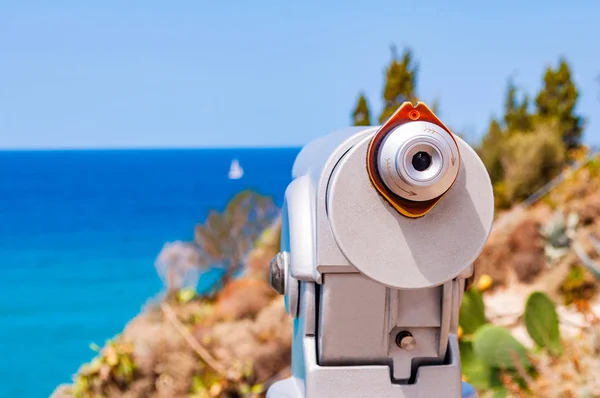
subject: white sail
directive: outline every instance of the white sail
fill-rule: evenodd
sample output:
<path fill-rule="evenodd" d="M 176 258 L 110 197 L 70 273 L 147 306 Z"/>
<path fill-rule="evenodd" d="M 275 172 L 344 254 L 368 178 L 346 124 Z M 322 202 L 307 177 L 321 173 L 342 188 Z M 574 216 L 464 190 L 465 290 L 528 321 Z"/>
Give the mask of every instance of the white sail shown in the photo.
<path fill-rule="evenodd" d="M 240 179 L 243 175 L 244 172 L 237 159 L 234 159 L 231 164 L 230 169 L 228 175 L 230 180 L 231 179 Z"/>

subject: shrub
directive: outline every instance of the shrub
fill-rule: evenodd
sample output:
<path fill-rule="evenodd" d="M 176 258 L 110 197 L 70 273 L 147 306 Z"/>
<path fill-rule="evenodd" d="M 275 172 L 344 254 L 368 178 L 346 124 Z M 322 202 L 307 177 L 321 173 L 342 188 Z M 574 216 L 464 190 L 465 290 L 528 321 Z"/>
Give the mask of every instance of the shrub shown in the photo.
<path fill-rule="evenodd" d="M 565 148 L 557 129 L 550 124 L 539 124 L 532 132 L 518 132 L 511 135 L 505 142 L 502 158 L 502 163 L 504 171 L 505 194 L 511 203 L 526 198 L 559 174 L 565 164 Z"/>
<path fill-rule="evenodd" d="M 242 269 L 246 257 L 263 231 L 272 224 L 279 213 L 279 209 L 275 206 L 271 198 L 260 195 L 248 189 L 236 195 L 227 205 L 223 212 L 211 211 L 203 225 L 198 225 L 195 230 L 195 241 L 201 249 L 201 255 L 199 259 L 198 266 L 202 268 L 217 267 L 223 270 L 222 285 L 226 284 L 231 278 Z"/>

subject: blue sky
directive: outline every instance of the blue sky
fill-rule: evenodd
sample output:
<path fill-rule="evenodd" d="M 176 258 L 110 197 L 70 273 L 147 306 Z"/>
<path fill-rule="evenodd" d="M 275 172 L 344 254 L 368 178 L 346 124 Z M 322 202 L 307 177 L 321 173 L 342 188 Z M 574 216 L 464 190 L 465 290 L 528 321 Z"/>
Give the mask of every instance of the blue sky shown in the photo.
<path fill-rule="evenodd" d="M 589 119 L 585 142 L 600 145 L 600 86 L 596 79 L 600 71 L 599 2 L 591 0 L 574 2 L 533 0 L 527 1 L 365 1 L 171 1 L 5 1 L 0 1 L 0 148 L 220 147 L 227 146 L 297 146 L 350 123 L 350 114 L 358 92 L 364 89 L 374 110 L 380 111 L 384 68 L 390 58 L 390 44 L 412 47 L 420 65 L 418 93 L 426 103 L 439 96 L 441 120 L 474 141 L 479 139 L 491 116 L 501 112 L 508 77 L 512 76 L 517 84 L 532 95 L 539 89 L 544 68 L 564 54 L 571 64 L 581 95 L 579 111 Z"/>

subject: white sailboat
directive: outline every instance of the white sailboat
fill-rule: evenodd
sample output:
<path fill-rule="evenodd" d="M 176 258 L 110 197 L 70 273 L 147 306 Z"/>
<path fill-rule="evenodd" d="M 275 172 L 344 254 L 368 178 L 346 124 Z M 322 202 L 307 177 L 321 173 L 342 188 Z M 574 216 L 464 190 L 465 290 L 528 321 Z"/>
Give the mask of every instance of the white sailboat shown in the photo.
<path fill-rule="evenodd" d="M 233 180 L 242 178 L 244 172 L 237 159 L 234 159 L 231 164 L 230 169 L 228 174 L 229 178 Z"/>

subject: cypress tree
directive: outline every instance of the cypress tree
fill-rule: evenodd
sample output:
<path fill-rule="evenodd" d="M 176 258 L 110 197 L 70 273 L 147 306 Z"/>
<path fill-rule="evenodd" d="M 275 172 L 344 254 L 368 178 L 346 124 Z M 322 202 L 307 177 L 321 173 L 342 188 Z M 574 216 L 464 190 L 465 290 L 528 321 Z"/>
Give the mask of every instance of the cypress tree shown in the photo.
<path fill-rule="evenodd" d="M 411 49 L 405 49 L 401 58 L 399 60 L 395 46 L 392 46 L 392 60 L 386 71 L 386 80 L 383 92 L 384 108 L 379 118 L 379 122 L 382 123 L 393 114 L 402 103 L 406 101 L 416 101 L 416 95 L 415 95 L 418 66 L 413 61 L 413 55 Z"/>
<path fill-rule="evenodd" d="M 505 103 L 505 110 L 504 121 L 508 132 L 512 133 L 517 131 L 522 132 L 532 131 L 533 127 L 533 118 L 529 111 L 529 95 L 524 95 L 522 102 L 519 103 L 517 96 L 517 87 L 510 81 L 509 81 Z"/>
<path fill-rule="evenodd" d="M 502 180 L 503 176 L 502 157 L 502 150 L 505 139 L 505 134 L 498 119 L 493 118 L 490 123 L 487 131 L 481 142 L 481 146 L 478 152 L 490 176 L 491 181 L 494 184 Z"/>
<path fill-rule="evenodd" d="M 352 114 L 353 125 L 358 126 L 371 126 L 370 116 L 370 112 L 368 103 L 364 94 L 360 93 L 357 104 Z"/>
<path fill-rule="evenodd" d="M 564 143 L 567 149 L 573 149 L 580 145 L 584 119 L 575 113 L 575 108 L 579 97 L 579 93 L 571 77 L 571 71 L 569 66 L 565 59 L 561 57 L 557 69 L 553 70 L 551 66 L 547 67 L 543 79 L 544 83 L 543 87 L 536 98 L 536 107 L 537 113 L 541 118 L 554 119 L 558 122 L 559 129 Z"/>

